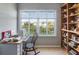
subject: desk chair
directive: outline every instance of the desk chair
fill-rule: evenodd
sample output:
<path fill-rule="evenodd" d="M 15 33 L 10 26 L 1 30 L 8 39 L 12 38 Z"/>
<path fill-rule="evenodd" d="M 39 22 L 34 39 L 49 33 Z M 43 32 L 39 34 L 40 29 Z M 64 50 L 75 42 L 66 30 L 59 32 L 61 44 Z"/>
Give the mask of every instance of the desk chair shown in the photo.
<path fill-rule="evenodd" d="M 37 52 L 36 51 L 37 48 L 35 48 L 35 44 L 37 39 L 38 39 L 38 37 L 37 33 L 34 33 L 33 37 L 30 37 L 28 40 L 30 41 L 26 41 L 24 45 L 24 51 L 26 55 L 28 51 L 29 52 L 34 51 L 34 55 L 39 54 L 37 53 L 41 53 L 39 52 L 41 51 Z"/>

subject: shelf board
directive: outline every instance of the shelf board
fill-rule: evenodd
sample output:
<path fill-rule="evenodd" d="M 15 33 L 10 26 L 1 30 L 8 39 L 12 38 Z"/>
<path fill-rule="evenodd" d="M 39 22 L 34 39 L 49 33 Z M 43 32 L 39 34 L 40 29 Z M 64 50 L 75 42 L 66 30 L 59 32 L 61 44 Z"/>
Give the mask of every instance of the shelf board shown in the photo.
<path fill-rule="evenodd" d="M 79 33 L 75 31 L 69 30 L 67 30 L 68 32 L 79 35 Z"/>
<path fill-rule="evenodd" d="M 63 31 L 69 32 L 74 34 L 79 35 L 79 32 L 76 32 L 71 30 L 61 29 Z"/>
<path fill-rule="evenodd" d="M 71 22 L 73 23 L 68 23 L 71 24 L 77 24 L 79 22 Z"/>
<path fill-rule="evenodd" d="M 75 9 L 78 8 L 78 4 L 73 4 L 73 6 L 70 7 L 69 10 Z M 75 5 L 75 6 L 74 5 Z M 73 6 L 74 6 L 74 7 Z"/>
<path fill-rule="evenodd" d="M 78 6 L 74 7 L 70 7 L 69 10 L 76 9 L 77 7 Z"/>
<path fill-rule="evenodd" d="M 77 14 L 69 15 L 69 17 L 71 17 L 78 16 L 79 14 L 78 12 Z"/>
<path fill-rule="evenodd" d="M 72 48 L 74 50 L 79 53 L 79 49 L 76 49 L 68 44 L 68 46 Z"/>
<path fill-rule="evenodd" d="M 72 41 L 79 44 L 79 42 L 75 41 L 76 40 L 69 39 Z"/>
<path fill-rule="evenodd" d="M 79 22 L 74 22 L 72 23 L 68 23 L 71 24 L 77 24 Z M 64 24 L 68 24 L 66 23 L 61 23 Z"/>
<path fill-rule="evenodd" d="M 68 51 L 69 55 L 77 55 L 69 51 L 69 53 Z"/>
<path fill-rule="evenodd" d="M 67 29 L 61 29 L 61 31 L 67 31 Z"/>

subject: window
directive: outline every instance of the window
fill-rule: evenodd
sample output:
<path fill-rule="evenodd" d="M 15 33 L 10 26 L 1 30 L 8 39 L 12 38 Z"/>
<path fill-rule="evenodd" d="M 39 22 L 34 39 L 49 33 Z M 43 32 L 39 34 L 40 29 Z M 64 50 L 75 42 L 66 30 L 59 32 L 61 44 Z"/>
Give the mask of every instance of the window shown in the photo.
<path fill-rule="evenodd" d="M 30 19 L 30 24 L 29 22 L 30 26 L 30 34 L 33 34 L 35 29 L 36 29 L 37 23 L 37 19 Z"/>
<path fill-rule="evenodd" d="M 45 35 L 46 34 L 46 30 L 47 24 L 46 19 L 39 19 L 39 21 L 40 33 L 41 35 Z"/>
<path fill-rule="evenodd" d="M 47 10 L 46 11 L 44 10 L 42 11 L 39 10 L 35 11 L 21 11 L 21 29 L 25 29 L 27 33 L 28 34 L 32 35 L 33 34 L 35 29 L 37 30 L 38 34 L 44 36 L 42 35 L 46 36 L 44 35 L 50 35 L 48 36 L 52 35 L 56 35 L 56 12 L 54 9 L 53 11 Z"/>

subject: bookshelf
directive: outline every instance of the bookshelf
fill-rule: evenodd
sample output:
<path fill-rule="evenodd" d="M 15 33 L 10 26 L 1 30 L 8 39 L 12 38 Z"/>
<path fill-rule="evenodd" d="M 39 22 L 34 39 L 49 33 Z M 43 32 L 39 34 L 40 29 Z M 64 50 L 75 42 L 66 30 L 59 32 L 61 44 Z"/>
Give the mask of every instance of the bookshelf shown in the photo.
<path fill-rule="evenodd" d="M 67 43 L 68 39 L 68 31 L 67 33 L 68 25 L 68 14 L 67 16 L 68 12 L 68 4 L 67 3 L 65 4 L 61 7 L 61 38 L 62 38 L 61 42 L 61 46 L 64 48 L 65 48 L 66 51 L 68 51 L 68 41 Z"/>
<path fill-rule="evenodd" d="M 71 55 L 79 55 L 79 3 L 67 3 L 69 4 L 64 4 L 61 8 L 61 46 L 66 49 L 67 53 Z"/>

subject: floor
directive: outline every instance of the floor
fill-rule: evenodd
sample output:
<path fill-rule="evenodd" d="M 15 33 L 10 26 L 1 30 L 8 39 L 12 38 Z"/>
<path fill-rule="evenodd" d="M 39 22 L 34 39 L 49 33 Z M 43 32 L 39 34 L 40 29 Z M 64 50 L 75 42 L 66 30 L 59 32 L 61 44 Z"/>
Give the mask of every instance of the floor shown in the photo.
<path fill-rule="evenodd" d="M 38 48 L 37 52 L 38 51 L 39 51 L 41 52 L 37 55 L 66 55 L 66 52 L 63 48 L 57 47 L 53 48 Z M 33 52 L 29 52 L 31 53 L 28 53 L 28 55 L 33 55 Z"/>

